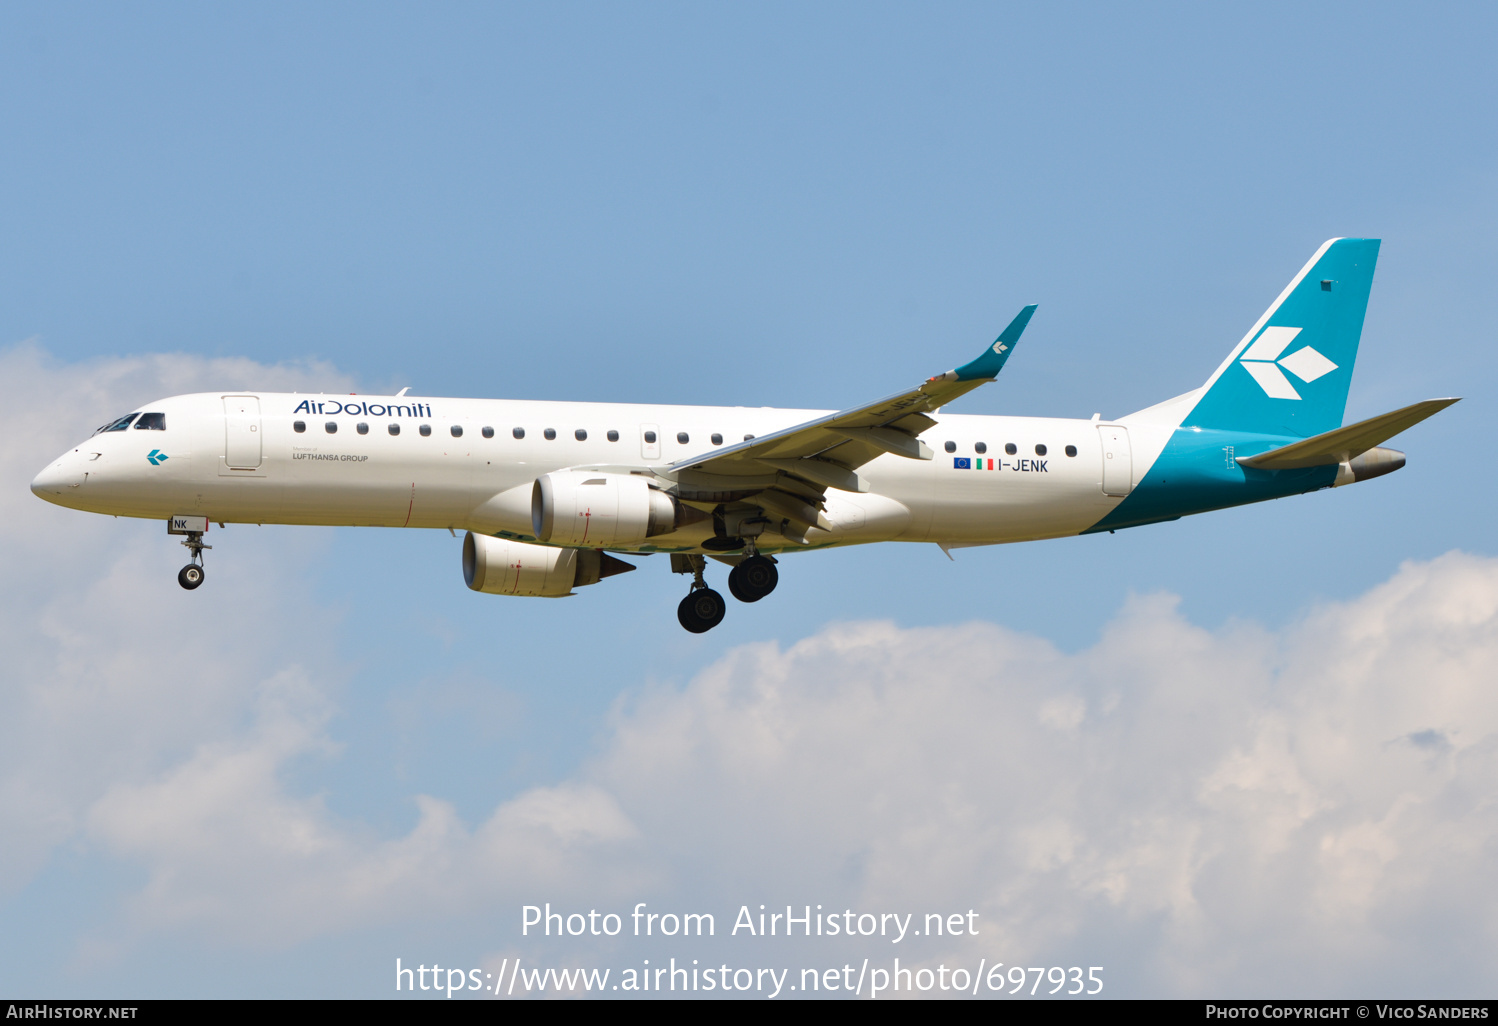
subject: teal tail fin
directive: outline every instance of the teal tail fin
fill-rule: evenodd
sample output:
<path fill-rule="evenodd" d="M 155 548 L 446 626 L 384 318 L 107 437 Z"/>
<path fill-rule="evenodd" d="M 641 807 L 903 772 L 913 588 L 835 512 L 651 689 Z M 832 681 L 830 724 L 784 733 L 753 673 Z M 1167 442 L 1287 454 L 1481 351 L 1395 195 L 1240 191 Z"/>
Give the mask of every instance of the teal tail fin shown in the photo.
<path fill-rule="evenodd" d="M 1221 429 L 1306 438 L 1341 426 L 1379 248 L 1379 239 L 1333 239 L 1324 244 L 1263 315 L 1209 381 L 1182 426 Z"/>

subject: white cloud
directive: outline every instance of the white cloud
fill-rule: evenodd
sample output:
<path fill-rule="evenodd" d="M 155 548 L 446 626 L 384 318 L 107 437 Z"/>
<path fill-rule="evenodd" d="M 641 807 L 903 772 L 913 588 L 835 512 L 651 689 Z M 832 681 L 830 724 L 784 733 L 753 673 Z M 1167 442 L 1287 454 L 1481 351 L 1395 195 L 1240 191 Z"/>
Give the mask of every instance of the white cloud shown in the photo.
<path fill-rule="evenodd" d="M 77 833 L 83 813 L 109 783 L 161 768 L 182 757 L 200 737 L 230 730 L 244 718 L 256 681 L 298 662 L 326 663 L 328 653 L 314 646 L 265 653 L 260 642 L 292 622 L 326 622 L 325 612 L 272 600 L 287 577 L 274 562 L 255 557 L 266 536 L 243 534 L 241 551 L 227 558 L 243 562 L 236 596 L 202 593 L 195 609 L 185 607 L 172 579 L 185 554 L 173 550 L 162 530 L 146 531 L 140 522 L 104 518 L 52 506 L 31 495 L 28 482 L 46 463 L 104 421 L 157 397 L 221 387 L 348 388 L 347 378 L 322 365 L 265 367 L 251 361 L 162 354 L 61 365 L 32 343 L 0 351 L 0 377 L 8 387 L 0 427 L 8 443 L 0 451 L 0 576 L 7 584 L 0 611 L 0 814 L 0 897 L 26 883 L 57 846 Z M 209 624 L 234 621 L 244 625 L 241 632 L 211 630 Z M 288 542 L 293 552 L 318 542 L 308 536 Z"/>
<path fill-rule="evenodd" d="M 275 785 L 277 762 L 318 743 L 318 712 L 273 721 L 231 747 L 204 751 L 156 781 L 108 794 L 93 811 L 95 836 L 153 869 L 136 911 L 145 918 L 285 939 L 375 922 L 481 914 L 503 920 L 540 894 L 622 909 L 635 900 L 716 911 L 727 924 L 739 902 L 918 912 L 981 910 L 984 940 L 921 948 L 931 961 L 982 951 L 1051 964 L 1111 956 L 1124 986 L 1147 994 L 1479 990 L 1490 983 L 1497 901 L 1486 884 L 1498 835 L 1494 670 L 1498 668 L 1498 561 L 1457 554 L 1411 566 L 1357 601 L 1324 608 L 1278 636 L 1248 626 L 1211 633 L 1186 624 L 1166 597 L 1140 598 L 1123 611 L 1097 646 L 1071 656 L 993 625 L 907 630 L 876 623 L 836 625 L 787 649 L 748 645 L 705 670 L 685 690 L 650 690 L 619 711 L 606 752 L 572 782 L 519 795 L 470 832 L 444 803 L 426 797 L 417 829 L 397 841 L 374 842 Z"/>
<path fill-rule="evenodd" d="M 1325 606 L 1278 632 L 1243 623 L 1208 632 L 1187 622 L 1168 595 L 1133 599 L 1092 647 L 1073 654 L 991 623 L 905 630 L 887 622 L 832 625 L 784 650 L 769 643 L 737 648 L 682 687 L 643 687 L 622 699 L 597 758 L 551 785 L 522 792 L 473 825 L 439 796 L 388 795 L 390 803 L 418 800 L 417 826 L 396 838 L 332 813 L 322 795 L 292 785 L 291 766 L 342 757 L 328 736 L 337 715 L 327 689 L 343 670 L 307 627 L 332 617 L 308 603 L 275 601 L 295 560 L 246 560 L 238 575 L 245 632 L 179 630 L 157 643 L 177 589 L 148 544 L 123 529 L 72 532 L 78 514 L 46 507 L 23 491 L 26 478 L 73 438 L 57 434 L 57 395 L 91 395 L 88 417 L 221 380 L 226 369 L 184 357 L 52 367 L 33 349 L 0 354 L 26 403 L 4 416 L 38 454 L 5 453 L 0 556 L 8 579 L 29 582 L 5 599 L 0 731 L 0 870 L 22 884 L 66 841 L 145 871 L 113 925 L 130 944 L 181 936 L 271 950 L 391 924 L 506 924 L 483 935 L 511 941 L 520 903 L 545 900 L 624 910 L 634 902 L 714 912 L 726 926 L 740 903 L 982 913 L 980 940 L 903 948 L 917 961 L 984 956 L 1029 964 L 1107 964 L 1118 994 L 1480 993 L 1492 990 L 1498 904 L 1489 883 L 1498 837 L 1498 561 L 1459 553 L 1412 565 L 1356 600 Z M 279 388 L 324 373 L 282 369 Z"/>

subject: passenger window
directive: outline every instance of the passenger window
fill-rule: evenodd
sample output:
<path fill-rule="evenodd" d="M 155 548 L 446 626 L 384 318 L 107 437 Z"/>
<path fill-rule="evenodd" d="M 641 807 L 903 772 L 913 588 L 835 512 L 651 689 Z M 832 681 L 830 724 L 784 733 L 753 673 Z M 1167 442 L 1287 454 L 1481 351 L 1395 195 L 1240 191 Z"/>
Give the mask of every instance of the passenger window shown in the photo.
<path fill-rule="evenodd" d="M 1034 449 L 1036 456 L 1045 456 L 1047 453 L 1047 447 L 1043 444 L 1037 444 Z"/>
<path fill-rule="evenodd" d="M 481 431 L 482 437 L 488 439 L 492 439 L 495 433 L 492 426 L 484 426 Z"/>
<path fill-rule="evenodd" d="M 646 444 L 655 444 L 657 440 L 657 435 L 655 431 L 648 430 L 644 432 L 643 439 Z"/>
<path fill-rule="evenodd" d="M 335 434 L 338 429 L 338 425 L 336 421 L 329 421 L 325 423 L 325 431 L 329 434 Z"/>
<path fill-rule="evenodd" d="M 400 424 L 396 422 L 391 422 L 388 426 L 388 433 L 392 436 L 399 436 L 401 429 Z"/>
<path fill-rule="evenodd" d="M 1067 445 L 1064 450 L 1066 455 L 1069 457 L 1076 457 L 1078 451 L 1075 445 Z"/>
<path fill-rule="evenodd" d="M 723 442 L 723 436 L 719 433 L 713 433 L 711 436 L 711 442 L 715 445 L 721 445 Z"/>
<path fill-rule="evenodd" d="M 369 426 L 367 422 L 359 422 L 356 427 L 357 433 L 361 435 L 367 435 L 369 431 Z"/>
<path fill-rule="evenodd" d="M 588 436 L 586 429 L 576 429 L 574 433 L 575 438 L 579 441 L 585 441 Z"/>
<path fill-rule="evenodd" d="M 524 439 L 526 433 L 524 427 L 517 427 L 512 430 L 512 435 L 516 440 Z"/>
<path fill-rule="evenodd" d="M 955 441 L 948 441 L 944 444 L 944 448 L 947 453 L 955 453 L 956 449 L 956 445 Z"/>
<path fill-rule="evenodd" d="M 546 440 L 554 440 L 556 437 L 556 431 L 552 428 L 547 428 L 543 430 L 543 435 Z"/>
<path fill-rule="evenodd" d="M 1004 448 L 1007 455 L 1017 455 L 1017 446 L 1013 443 L 1006 443 Z"/>
<path fill-rule="evenodd" d="M 134 425 L 136 430 L 166 430 L 165 412 L 148 412 L 141 415 Z"/>
<path fill-rule="evenodd" d="M 689 443 L 689 435 L 685 432 L 679 432 L 676 437 L 679 444 L 683 444 L 684 445 Z"/>
<path fill-rule="evenodd" d="M 609 430 L 606 436 L 608 441 L 613 442 L 617 442 L 620 436 L 618 430 Z"/>
<path fill-rule="evenodd" d="M 306 421 L 298 420 L 293 422 L 293 430 L 297 433 L 304 433 L 306 429 Z"/>
<path fill-rule="evenodd" d="M 976 442 L 974 448 L 976 453 L 981 454 L 986 453 L 987 449 L 986 443 L 982 442 Z"/>
<path fill-rule="evenodd" d="M 429 424 L 421 424 L 419 427 L 419 434 L 424 437 L 429 437 L 431 434 L 431 428 Z"/>
<path fill-rule="evenodd" d="M 462 426 L 456 424 L 451 426 L 450 431 L 451 435 L 456 438 L 462 437 L 464 432 Z"/>

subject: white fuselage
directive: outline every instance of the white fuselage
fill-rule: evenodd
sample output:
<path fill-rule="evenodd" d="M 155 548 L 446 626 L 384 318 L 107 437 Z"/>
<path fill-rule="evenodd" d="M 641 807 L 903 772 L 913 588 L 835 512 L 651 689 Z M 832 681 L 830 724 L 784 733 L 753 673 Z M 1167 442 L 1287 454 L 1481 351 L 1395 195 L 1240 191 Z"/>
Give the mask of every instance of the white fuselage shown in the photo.
<path fill-rule="evenodd" d="M 801 424 L 827 412 L 808 410 L 262 393 L 212 393 L 171 397 L 140 409 L 164 415 L 165 430 L 130 428 L 98 433 L 54 462 L 32 484 L 39 495 L 61 505 L 115 515 L 162 519 L 189 513 L 221 522 L 446 528 L 523 537 L 531 532 L 531 490 L 537 476 L 566 468 L 630 471 L 665 467 L 715 448 Z M 859 469 L 867 493 L 828 490 L 826 515 L 833 530 L 812 534 L 814 546 L 892 540 L 980 544 L 1074 535 L 1097 523 L 1122 500 L 1104 492 L 1104 443 L 1096 420 L 943 415 L 923 437 L 937 455 L 929 461 L 885 455 Z M 713 533 L 707 520 L 625 549 L 694 552 Z M 1163 440 L 1139 439 L 1137 423 L 1134 454 L 1121 493 L 1144 472 L 1140 441 L 1156 452 Z M 768 550 L 801 548 L 764 539 Z"/>

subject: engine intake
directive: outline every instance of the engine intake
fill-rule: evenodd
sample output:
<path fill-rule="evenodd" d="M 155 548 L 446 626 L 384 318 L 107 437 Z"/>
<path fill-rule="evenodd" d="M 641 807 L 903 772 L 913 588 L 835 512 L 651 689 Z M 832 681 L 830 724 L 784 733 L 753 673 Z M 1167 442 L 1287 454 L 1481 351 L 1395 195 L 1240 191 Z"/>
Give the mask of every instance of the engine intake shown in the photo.
<path fill-rule="evenodd" d="M 640 476 L 594 472 L 562 471 L 538 477 L 532 491 L 532 524 L 536 538 L 551 544 L 595 548 L 632 545 L 675 530 L 681 518 L 682 507 L 672 496 L 653 488 Z"/>

